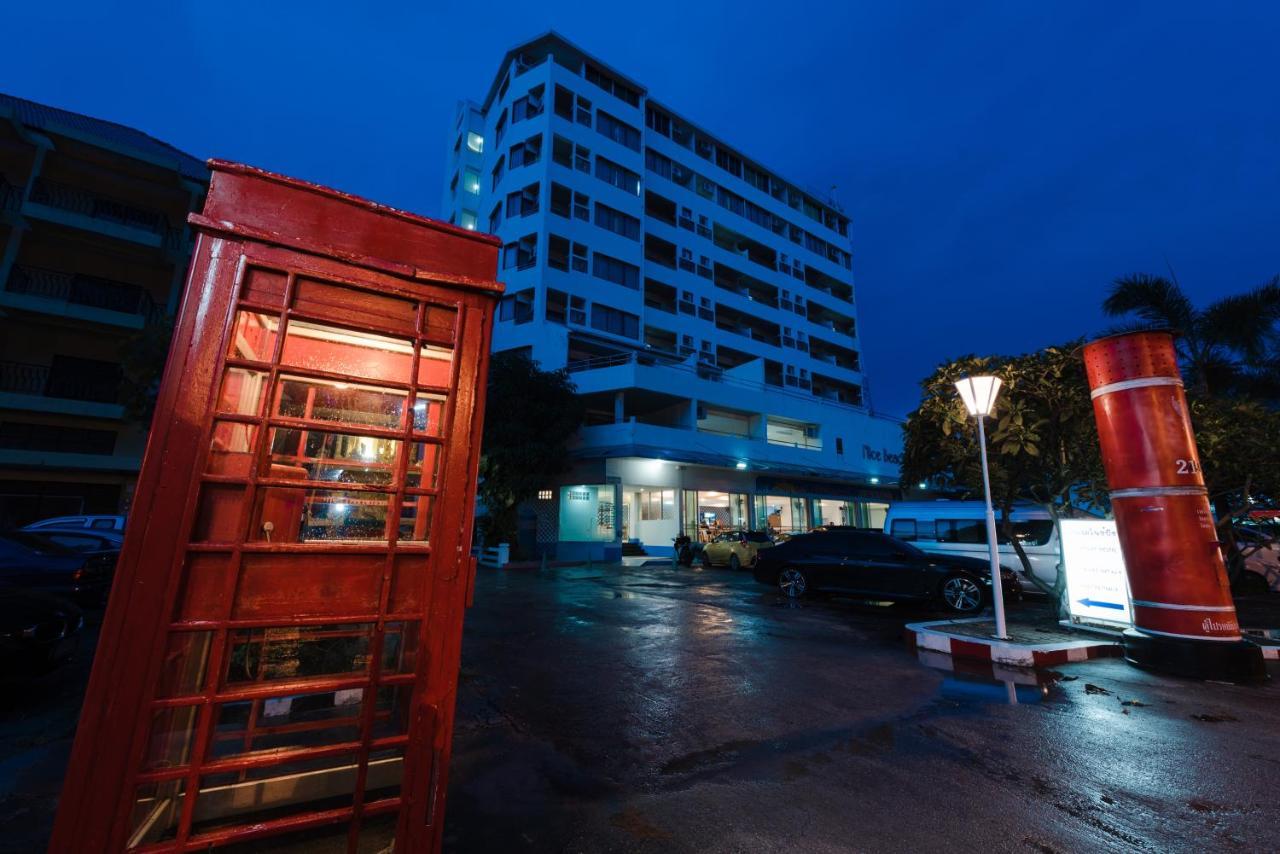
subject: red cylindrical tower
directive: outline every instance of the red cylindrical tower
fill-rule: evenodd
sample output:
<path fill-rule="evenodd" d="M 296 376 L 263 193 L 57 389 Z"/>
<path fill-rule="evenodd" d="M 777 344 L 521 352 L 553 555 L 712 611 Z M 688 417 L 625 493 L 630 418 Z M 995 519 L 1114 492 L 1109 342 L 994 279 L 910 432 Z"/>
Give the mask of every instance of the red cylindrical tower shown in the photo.
<path fill-rule="evenodd" d="M 1242 639 L 1203 477 L 1171 332 L 1151 331 L 1109 336 L 1085 345 L 1084 355 L 1104 464 L 1133 600 L 1134 630 L 1125 634 L 1126 657 L 1134 664 L 1202 677 L 1254 678 L 1263 670 L 1259 650 Z"/>

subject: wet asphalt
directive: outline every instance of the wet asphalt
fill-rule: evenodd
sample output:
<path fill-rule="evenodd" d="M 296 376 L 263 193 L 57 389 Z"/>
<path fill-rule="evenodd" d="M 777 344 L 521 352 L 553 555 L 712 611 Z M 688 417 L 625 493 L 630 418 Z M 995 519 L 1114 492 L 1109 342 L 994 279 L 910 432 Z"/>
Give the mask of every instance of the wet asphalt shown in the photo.
<path fill-rule="evenodd" d="M 925 662 L 902 642 L 903 623 L 936 617 L 929 609 L 875 606 L 838 599 L 807 601 L 795 608 L 742 572 L 615 566 L 550 570 L 482 570 L 466 625 L 445 838 L 451 851 L 724 851 L 1037 851 L 1276 851 L 1280 847 L 1280 671 L 1273 663 L 1269 685 L 1250 687 L 1176 680 L 1139 671 L 1116 659 L 1061 666 L 1046 687 L 1010 686 L 952 674 Z"/>

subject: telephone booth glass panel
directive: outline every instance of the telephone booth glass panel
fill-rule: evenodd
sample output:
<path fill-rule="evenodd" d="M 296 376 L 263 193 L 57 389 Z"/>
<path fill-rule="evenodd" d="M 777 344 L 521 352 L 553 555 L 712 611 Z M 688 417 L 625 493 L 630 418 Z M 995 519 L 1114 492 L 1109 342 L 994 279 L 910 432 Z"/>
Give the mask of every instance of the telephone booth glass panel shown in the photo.
<path fill-rule="evenodd" d="M 446 302 L 392 298 L 283 268 L 248 266 L 242 277 L 220 372 L 202 477 L 161 677 L 152 704 L 150 741 L 135 786 L 129 849 L 220 840 L 240 830 L 337 817 L 305 832 L 319 850 L 347 851 L 351 838 L 362 848 L 390 840 L 399 799 L 422 631 L 429 607 L 430 546 L 451 407 L 458 310 Z"/>

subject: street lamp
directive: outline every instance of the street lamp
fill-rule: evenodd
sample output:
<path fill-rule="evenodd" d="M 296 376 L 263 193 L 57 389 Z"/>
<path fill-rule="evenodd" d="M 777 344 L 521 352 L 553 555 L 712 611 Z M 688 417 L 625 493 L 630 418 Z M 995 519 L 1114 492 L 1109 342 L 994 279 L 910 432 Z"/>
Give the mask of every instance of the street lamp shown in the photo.
<path fill-rule="evenodd" d="M 976 418 L 981 458 L 985 503 L 986 525 L 992 583 L 992 593 L 996 624 L 996 638 L 1008 639 L 1006 627 L 995 518 L 991 498 L 984 424 L 984 418 L 992 414 L 1002 381 L 996 376 L 977 376 L 960 379 L 955 384 L 969 415 Z"/>

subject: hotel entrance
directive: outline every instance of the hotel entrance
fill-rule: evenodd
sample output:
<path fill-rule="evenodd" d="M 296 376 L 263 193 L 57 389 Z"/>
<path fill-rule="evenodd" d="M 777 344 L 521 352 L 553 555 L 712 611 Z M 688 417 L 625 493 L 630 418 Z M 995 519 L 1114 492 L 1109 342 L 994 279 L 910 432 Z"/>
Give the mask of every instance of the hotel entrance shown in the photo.
<path fill-rule="evenodd" d="M 683 490 L 683 532 L 697 542 L 708 543 L 721 533 L 733 530 L 747 530 L 750 526 L 748 512 L 748 496 L 744 493 L 734 493 L 711 490 Z"/>

